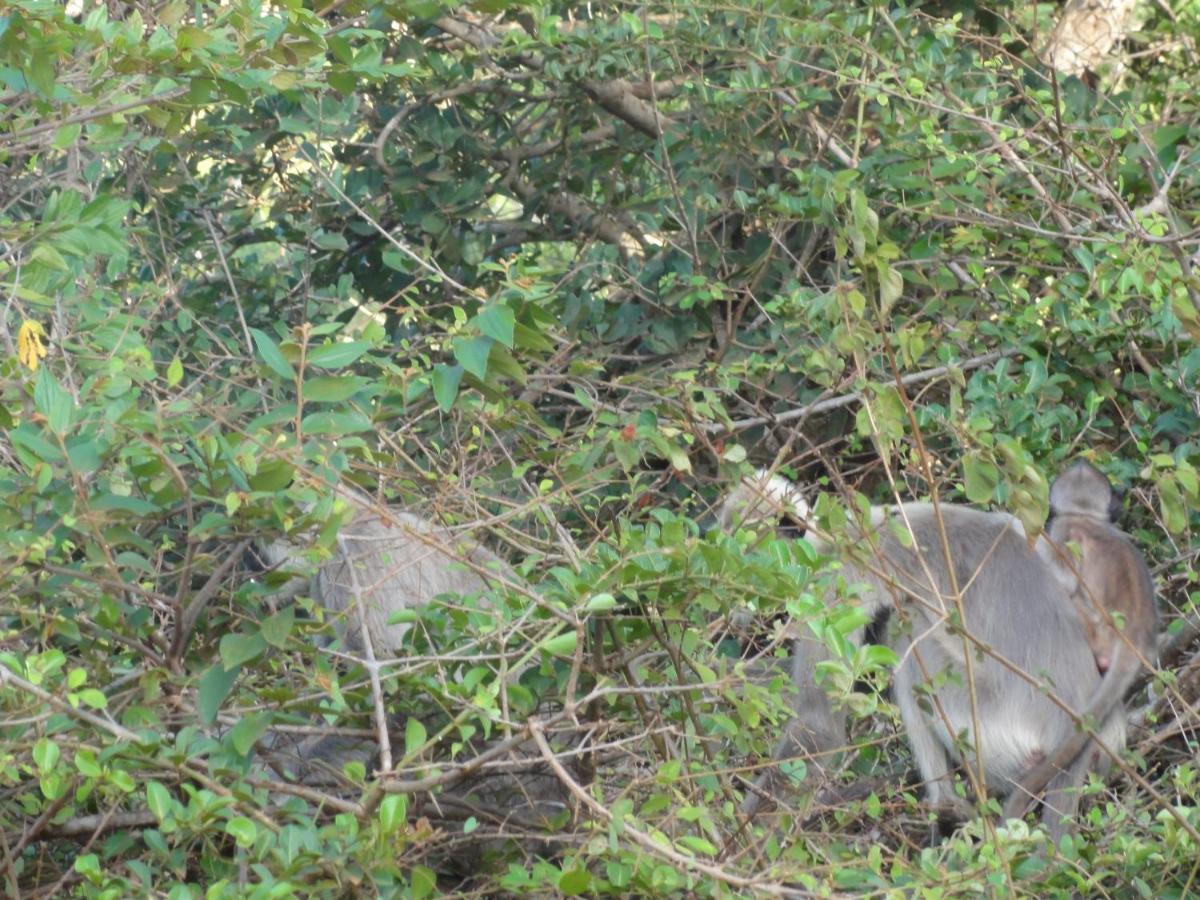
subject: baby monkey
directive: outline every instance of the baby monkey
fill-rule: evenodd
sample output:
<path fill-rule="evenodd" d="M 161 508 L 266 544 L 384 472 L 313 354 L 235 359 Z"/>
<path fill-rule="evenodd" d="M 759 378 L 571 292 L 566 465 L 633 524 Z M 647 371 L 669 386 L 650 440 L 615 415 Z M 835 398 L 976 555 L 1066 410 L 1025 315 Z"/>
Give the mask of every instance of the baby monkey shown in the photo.
<path fill-rule="evenodd" d="M 1124 533 L 1114 526 L 1121 504 L 1106 477 L 1085 459 L 1068 468 L 1053 484 L 1050 499 L 1050 515 L 1045 531 L 1050 543 L 1040 542 L 1039 548 L 1055 566 L 1081 620 L 1100 673 L 1108 672 L 1117 657 L 1149 660 L 1154 651 L 1157 629 L 1152 581 L 1141 556 Z"/>

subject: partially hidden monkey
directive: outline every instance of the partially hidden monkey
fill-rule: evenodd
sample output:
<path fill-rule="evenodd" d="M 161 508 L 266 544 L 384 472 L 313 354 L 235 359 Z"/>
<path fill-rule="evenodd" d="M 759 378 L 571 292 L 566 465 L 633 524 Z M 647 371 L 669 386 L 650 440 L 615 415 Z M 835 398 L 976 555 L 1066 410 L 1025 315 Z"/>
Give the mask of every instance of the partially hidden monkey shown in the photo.
<path fill-rule="evenodd" d="M 332 558 L 320 565 L 306 585 L 314 600 L 331 614 L 345 648 L 362 653 L 366 636 L 377 659 L 404 657 L 408 624 L 387 622 L 395 613 L 427 605 L 442 595 L 472 595 L 506 584 L 521 583 L 507 563 L 474 539 L 406 511 L 380 505 L 341 484 L 335 488 L 339 498 L 351 506 L 350 520 L 341 528 Z M 521 766 L 514 748 L 509 748 L 515 764 L 501 772 L 481 771 L 470 778 L 443 786 L 437 795 L 438 808 L 501 810 L 505 823 L 518 823 L 532 833 L 539 829 L 551 832 L 550 821 L 569 807 L 566 790 L 557 778 L 542 771 L 540 760 Z M 352 735 L 316 733 L 298 740 L 291 734 L 271 731 L 262 741 L 259 749 L 277 772 L 307 788 L 348 786 L 341 772 L 348 761 L 370 766 L 380 751 L 376 740 Z M 304 545 L 298 540 L 280 539 L 257 549 L 265 562 L 273 566 L 300 564 Z M 486 755 L 489 742 L 479 738 L 474 751 Z M 268 778 L 266 768 L 257 770 Z"/>
<path fill-rule="evenodd" d="M 474 595 L 512 576 L 506 562 L 470 537 L 457 534 L 409 512 L 375 505 L 362 496 L 339 488 L 339 495 L 355 508 L 351 519 L 339 532 L 337 552 L 314 573 L 309 586 L 313 598 L 335 617 L 335 625 L 347 649 L 362 652 L 364 630 L 378 659 L 400 656 L 409 623 L 389 623 L 389 618 L 400 611 L 426 605 L 440 595 Z M 302 548 L 284 538 L 260 548 L 267 564 L 276 566 L 298 562 Z"/>
<path fill-rule="evenodd" d="M 1114 526 L 1121 505 L 1107 478 L 1086 460 L 1076 461 L 1052 485 L 1045 541 L 1039 541 L 1038 551 L 1054 567 L 1079 616 L 1098 671 L 1104 676 L 1092 702 L 1080 713 L 1084 724 L 1093 727 L 1123 709 L 1123 699 L 1144 665 L 1153 665 L 1157 634 L 1157 620 L 1153 582 L 1142 557 L 1125 534 Z M 1091 735 L 1083 727 L 1022 776 L 1006 803 L 1005 813 L 1009 818 L 1023 814 L 1039 793 L 1055 776 L 1086 751 Z M 1102 759 L 1092 767 L 1101 768 Z"/>
<path fill-rule="evenodd" d="M 772 755 L 774 761 L 805 757 L 809 765 L 822 772 L 838 752 L 846 748 L 848 742 L 844 718 L 834 714 L 825 691 L 815 682 L 814 673 L 819 663 L 831 658 L 823 641 L 807 629 L 792 626 L 790 636 L 790 656 L 786 668 L 791 682 L 788 699 L 793 715 L 785 724 Z M 768 523 L 783 536 L 803 533 L 810 509 L 798 488 L 783 478 L 759 472 L 736 487 L 724 500 L 717 513 L 717 526 L 728 533 L 739 524 L 751 526 Z M 782 774 L 773 766 L 764 772 L 742 805 L 742 812 L 748 815 L 756 811 L 763 796 L 776 794 L 783 785 Z M 762 660 L 752 669 L 752 677 L 777 674 L 780 660 Z M 744 628 L 753 616 L 747 610 L 737 610 L 729 617 L 736 628 Z"/>
<path fill-rule="evenodd" d="M 1072 711 L 1098 708 L 1102 677 L 1065 575 L 1050 550 L 1029 542 L 1020 523 L 1007 513 L 986 512 L 959 505 L 910 502 L 871 510 L 871 521 L 847 547 L 809 533 L 816 550 L 842 560 L 847 581 L 866 585 L 862 601 L 869 616 L 892 610 L 888 642 L 899 655 L 894 694 L 930 804 L 940 810 L 962 809 L 950 777 L 953 758 L 964 759 L 975 776 L 975 787 L 1007 795 L 1033 771 L 1046 775 L 1039 765 L 1051 760 L 1058 762 L 1039 787 L 1049 786 L 1042 816 L 1052 837 L 1060 836 L 1079 802 L 1076 790 L 1095 761 L 1083 751 L 1087 734 L 1073 756 L 1058 752 L 1075 736 L 1075 718 L 1042 691 L 1047 680 L 1059 702 Z M 815 639 L 797 638 L 794 673 L 807 706 L 776 747 L 777 761 L 801 751 L 816 755 L 844 735 L 844 724 L 834 712 L 825 693 L 814 687 L 812 663 L 826 657 Z M 726 500 L 718 517 L 724 525 L 754 506 L 748 500 L 756 494 L 776 499 L 764 508 L 782 508 L 781 498 L 795 497 L 795 489 L 784 479 L 762 475 L 739 485 Z M 1097 722 L 1097 736 L 1111 748 L 1124 747 L 1125 719 L 1118 699 Z M 1070 478 L 1054 496 L 1064 497 Z"/>

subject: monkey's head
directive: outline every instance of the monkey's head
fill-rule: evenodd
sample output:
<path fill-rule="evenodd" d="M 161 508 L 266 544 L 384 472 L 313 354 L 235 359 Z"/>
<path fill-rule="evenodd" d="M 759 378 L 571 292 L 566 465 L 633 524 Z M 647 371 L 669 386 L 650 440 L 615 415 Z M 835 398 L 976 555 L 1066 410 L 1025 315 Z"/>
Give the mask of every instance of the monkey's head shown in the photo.
<path fill-rule="evenodd" d="M 1076 515 L 1115 524 L 1121 510 L 1121 499 L 1105 475 L 1089 462 L 1081 459 L 1077 461 L 1060 474 L 1050 486 L 1050 517 Z"/>
<path fill-rule="evenodd" d="M 771 474 L 768 470 L 760 469 L 754 475 L 744 478 L 723 501 L 717 513 L 717 524 L 723 531 L 737 527 L 756 527 L 763 525 L 773 526 L 782 537 L 802 537 L 806 530 L 809 507 L 797 487 L 783 477 Z"/>

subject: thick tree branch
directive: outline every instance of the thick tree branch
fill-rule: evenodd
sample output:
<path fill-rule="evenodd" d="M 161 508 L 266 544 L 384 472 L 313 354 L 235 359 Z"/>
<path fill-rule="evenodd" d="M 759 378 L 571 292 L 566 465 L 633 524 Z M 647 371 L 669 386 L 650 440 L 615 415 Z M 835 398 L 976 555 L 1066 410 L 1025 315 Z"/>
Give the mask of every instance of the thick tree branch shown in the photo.
<path fill-rule="evenodd" d="M 638 97 L 634 85 L 624 79 L 617 78 L 611 80 L 583 79 L 578 83 L 601 107 L 646 135 L 655 138 L 659 137 L 662 129 L 671 124 L 669 119 L 649 103 Z M 436 27 L 482 52 L 492 51 L 500 45 L 500 39 L 488 29 L 479 24 L 448 16 L 435 19 Z M 512 56 L 526 67 L 541 71 L 544 65 L 543 59 L 535 54 L 517 52 Z"/>
<path fill-rule="evenodd" d="M 648 136 L 657 139 L 670 121 L 651 104 L 637 97 L 631 84 L 622 78 L 605 81 L 586 79 L 581 82 L 584 89 L 602 108 L 621 119 Z"/>
<path fill-rule="evenodd" d="M 631 243 L 640 244 L 640 236 L 614 218 L 594 209 L 578 196 L 562 191 L 543 194 L 527 179 L 513 171 L 506 179 L 520 199 L 527 205 L 541 203 L 551 214 L 565 219 L 578 231 L 592 234 L 606 242 L 627 249 Z"/>
<path fill-rule="evenodd" d="M 728 423 L 703 423 L 698 429 L 708 434 L 739 430 L 771 423 L 783 423 L 855 404 L 862 400 L 862 392 L 854 391 L 849 393 L 819 401 L 772 416 L 760 416 L 738 420 Z M 936 379 L 944 376 L 953 370 L 965 371 L 987 365 L 1000 359 L 1019 355 L 1016 349 L 986 353 L 951 366 L 941 366 L 911 373 L 900 378 L 901 385 L 908 385 Z"/>

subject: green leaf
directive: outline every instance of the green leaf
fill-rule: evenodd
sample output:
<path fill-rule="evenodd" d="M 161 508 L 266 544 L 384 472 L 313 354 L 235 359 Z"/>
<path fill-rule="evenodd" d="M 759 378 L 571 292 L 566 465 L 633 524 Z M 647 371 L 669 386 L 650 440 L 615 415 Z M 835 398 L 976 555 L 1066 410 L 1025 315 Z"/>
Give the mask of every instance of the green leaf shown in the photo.
<path fill-rule="evenodd" d="M 672 444 L 667 447 L 667 456 L 676 472 L 685 473 L 690 473 L 692 469 L 690 460 L 685 449 Z"/>
<path fill-rule="evenodd" d="M 167 367 L 166 378 L 168 386 L 174 387 L 180 383 L 183 377 L 184 371 L 183 366 L 178 356 L 175 356 Z"/>
<path fill-rule="evenodd" d="M 342 95 L 347 97 L 354 93 L 358 81 L 352 73 L 344 70 L 331 70 L 328 75 L 329 84 Z M 392 268 L 397 268 L 393 264 L 396 260 L 405 258 L 396 251 L 385 250 L 382 255 L 383 263 Z M 408 271 L 403 269 L 399 271 Z"/>
<path fill-rule="evenodd" d="M 886 321 L 889 317 L 892 308 L 897 300 L 901 297 L 903 290 L 903 279 L 899 272 L 885 262 L 880 261 L 876 264 L 879 281 L 880 313 L 881 319 Z"/>
<path fill-rule="evenodd" d="M 30 254 L 29 259 L 41 263 L 54 270 L 64 272 L 69 271 L 70 268 L 66 260 L 56 248 L 48 244 L 43 243 L 36 246 Z"/>
<path fill-rule="evenodd" d="M 384 798 L 379 807 L 379 817 L 381 830 L 386 835 L 394 833 L 405 823 L 407 814 L 407 799 L 404 795 L 396 794 L 390 794 Z"/>
<path fill-rule="evenodd" d="M 92 499 L 89 504 L 90 508 L 94 511 L 115 510 L 129 513 L 138 518 L 157 513 L 161 509 L 159 505 L 141 498 L 107 493 L 102 493 Z"/>
<path fill-rule="evenodd" d="M 552 352 L 555 348 L 554 342 L 545 336 L 542 332 L 518 322 L 515 326 L 514 333 L 514 341 L 517 348 L 523 350 L 532 350 L 542 352 Z"/>
<path fill-rule="evenodd" d="M 1035 535 L 1040 531 L 1045 522 L 1048 511 L 1048 506 L 1045 497 L 1039 499 L 1029 490 L 1023 487 L 1014 489 L 1010 498 L 1009 506 L 1014 515 L 1019 519 L 1027 535 Z"/>
<path fill-rule="evenodd" d="M 422 747 L 427 742 L 427 733 L 425 727 L 419 720 L 414 717 L 410 717 L 406 722 L 405 739 L 405 749 L 406 755 L 412 755 Z"/>
<path fill-rule="evenodd" d="M 19 449 L 27 451 L 36 461 L 51 462 L 60 461 L 63 457 L 62 453 L 59 448 L 51 444 L 38 434 L 34 426 L 27 422 L 22 422 L 19 426 L 7 432 L 14 445 Z M 29 465 L 29 461 L 26 456 L 21 461 Z"/>
<path fill-rule="evenodd" d="M 413 867 L 410 876 L 411 893 L 413 900 L 421 900 L 434 894 L 437 889 L 437 883 L 436 874 L 427 867 L 418 865 Z"/>
<path fill-rule="evenodd" d="M 257 836 L 257 829 L 253 821 L 247 817 L 241 816 L 235 816 L 227 822 L 225 828 L 226 833 L 234 838 L 239 847 L 248 848 L 253 846 Z"/>
<path fill-rule="evenodd" d="M 235 668 L 255 658 L 267 649 L 267 644 L 262 635 L 256 632 L 252 634 L 236 633 L 224 635 L 220 640 L 219 649 L 222 662 L 227 670 Z"/>
<path fill-rule="evenodd" d="M 33 53 L 31 62 L 25 73 L 31 86 L 44 97 L 48 99 L 53 96 L 56 77 L 54 66 L 54 53 L 47 51 Z"/>
<path fill-rule="evenodd" d="M 259 329 L 252 328 L 250 330 L 260 356 L 263 361 L 273 372 L 286 381 L 295 381 L 296 374 L 293 368 L 283 355 L 276 344 L 266 333 Z"/>
<path fill-rule="evenodd" d="M 305 380 L 303 384 L 303 397 L 308 402 L 342 402 L 356 394 L 370 383 L 367 379 L 350 375 L 320 376 Z"/>
<path fill-rule="evenodd" d="M 152 780 L 146 783 L 146 790 L 147 806 L 160 824 L 173 812 L 176 802 L 167 789 L 161 783 Z"/>
<path fill-rule="evenodd" d="M 321 249 L 339 251 L 344 252 L 349 250 L 349 245 L 344 236 L 338 233 L 319 231 L 312 239 L 315 246 Z"/>
<path fill-rule="evenodd" d="M 1185 330 L 1194 341 L 1200 342 L 1200 311 L 1191 302 L 1186 293 L 1178 292 L 1172 297 L 1172 310 L 1179 319 Z"/>
<path fill-rule="evenodd" d="M 381 256 L 381 260 L 385 266 L 396 271 L 407 274 L 416 268 L 417 264 L 411 257 L 404 253 L 394 249 L 390 248 L 382 251 Z"/>
<path fill-rule="evenodd" d="M 236 752 L 240 755 L 244 756 L 250 752 L 272 721 L 272 715 L 268 713 L 257 713 L 245 716 L 235 725 L 230 734 L 231 741 Z"/>
<path fill-rule="evenodd" d="M 69 147 L 74 144 L 80 135 L 82 130 L 82 126 L 79 122 L 61 126 L 56 132 L 53 141 L 54 147 L 61 150 Z"/>
<path fill-rule="evenodd" d="M 84 704 L 94 709 L 105 709 L 107 706 L 107 699 L 105 694 L 100 690 L 93 688 L 87 688 L 78 693 L 78 699 Z"/>
<path fill-rule="evenodd" d="M 591 874 L 584 868 L 574 868 L 563 872 L 558 879 L 557 888 L 566 896 L 575 896 L 585 893 L 590 889 L 591 881 Z"/>
<path fill-rule="evenodd" d="M 57 435 L 63 436 L 70 429 L 75 404 L 71 396 L 56 380 L 48 367 L 44 366 L 40 370 L 34 392 L 34 402 L 36 410 L 44 416 L 51 431 Z"/>
<path fill-rule="evenodd" d="M 967 497 L 971 502 L 980 504 L 990 502 L 1000 481 L 1000 471 L 994 463 L 982 457 L 977 453 L 971 453 L 963 458 L 964 476 L 964 489 Z"/>
<path fill-rule="evenodd" d="M 709 856 L 715 856 L 717 852 L 716 846 L 709 841 L 697 835 L 682 835 L 679 839 L 680 844 L 687 847 L 694 852 Z"/>
<path fill-rule="evenodd" d="M 602 612 L 612 610 L 616 605 L 616 600 L 611 593 L 599 593 L 589 598 L 585 607 L 586 612 Z"/>
<path fill-rule="evenodd" d="M 885 449 L 893 446 L 903 438 L 907 418 L 904 403 L 895 387 L 889 385 L 870 385 L 863 393 L 863 401 L 856 415 L 856 427 L 859 434 L 865 437 L 874 437 Z"/>
<path fill-rule="evenodd" d="M 807 766 L 804 760 L 798 758 L 789 760 L 780 763 L 778 767 L 781 773 L 791 782 L 797 786 L 804 782 L 807 776 Z"/>
<path fill-rule="evenodd" d="M 508 349 L 493 341 L 491 345 L 487 368 L 493 381 L 500 377 L 509 378 L 521 384 L 525 384 L 526 378 L 524 370 Z"/>
<path fill-rule="evenodd" d="M 77 771 L 86 777 L 91 778 L 99 778 L 103 771 L 94 752 L 86 749 L 81 749 L 74 755 L 74 760 Z"/>
<path fill-rule="evenodd" d="M 727 446 L 722 456 L 723 461 L 735 464 L 743 462 L 747 459 L 747 452 L 744 446 L 735 443 Z"/>
<path fill-rule="evenodd" d="M 1165 477 L 1158 481 L 1160 508 L 1167 531 L 1172 534 L 1181 534 L 1186 529 L 1187 523 L 1186 507 L 1182 496 L 1174 479 L 1170 477 Z"/>
<path fill-rule="evenodd" d="M 632 471 L 639 465 L 642 457 L 642 448 L 637 442 L 622 440 L 619 436 L 611 442 L 610 446 L 619 463 L 626 472 Z"/>
<path fill-rule="evenodd" d="M 1180 460 L 1175 472 L 1176 480 L 1190 501 L 1194 502 L 1200 498 L 1200 474 L 1185 460 Z"/>
<path fill-rule="evenodd" d="M 216 39 L 215 35 L 203 28 L 185 24 L 179 31 L 176 37 L 176 45 L 179 50 L 197 50 L 206 48 Z"/>
<path fill-rule="evenodd" d="M 94 853 L 80 854 L 75 860 L 73 866 L 74 871 L 83 878 L 92 883 L 98 885 L 103 877 L 103 871 L 99 864 L 98 855 Z"/>
<path fill-rule="evenodd" d="M 480 311 L 475 318 L 475 323 L 483 334 L 491 337 L 506 347 L 512 350 L 514 337 L 515 315 L 511 309 L 501 304 L 492 304 Z"/>
<path fill-rule="evenodd" d="M 272 458 L 260 462 L 257 472 L 247 478 L 253 490 L 273 493 L 286 487 L 293 481 L 295 474 L 294 466 L 288 461 L 277 458 Z"/>
<path fill-rule="evenodd" d="M 441 410 L 448 413 L 452 408 L 457 395 L 463 372 L 463 367 L 459 365 L 451 366 L 439 364 L 434 367 L 432 376 L 434 396 Z"/>
<path fill-rule="evenodd" d="M 387 624 L 411 624 L 421 621 L 421 615 L 419 611 L 414 609 L 400 609 L 390 615 L 387 620 Z"/>
<path fill-rule="evenodd" d="M 454 345 L 454 353 L 455 357 L 465 370 L 481 381 L 485 379 L 488 366 L 488 358 L 495 340 L 486 336 L 464 340 L 457 340 Z"/>
<path fill-rule="evenodd" d="M 203 724 L 210 725 L 214 722 L 224 700 L 233 686 L 240 672 L 240 666 L 227 670 L 223 665 L 218 663 L 210 667 L 201 677 L 198 684 L 197 699 L 197 707 Z"/>
<path fill-rule="evenodd" d="M 45 773 L 39 778 L 39 786 L 44 797 L 49 800 L 53 801 L 65 795 L 67 786 L 67 782 L 64 774 L 56 771 Z"/>
<path fill-rule="evenodd" d="M 337 369 L 351 364 L 361 357 L 372 346 L 368 343 L 361 341 L 330 343 L 320 347 L 310 349 L 307 355 L 307 362 L 312 365 L 328 369 Z"/>
<path fill-rule="evenodd" d="M 1165 149 L 1185 138 L 1189 131 L 1189 125 L 1185 122 L 1160 127 L 1153 132 L 1153 141 L 1156 152 L 1160 153 Z"/>
<path fill-rule="evenodd" d="M 338 436 L 359 433 L 373 430 L 373 425 L 366 415 L 356 409 L 346 411 L 326 411 L 314 413 L 303 418 L 302 427 L 304 433 L 310 435 L 322 434 Z"/>
<path fill-rule="evenodd" d="M 58 764 L 61 753 L 60 749 L 56 743 L 46 738 L 41 738 L 34 744 L 33 753 L 33 758 L 40 772 L 52 771 Z"/>
<path fill-rule="evenodd" d="M 576 631 L 570 630 L 551 637 L 541 643 L 539 647 L 549 654 L 559 656 L 573 656 L 577 645 L 578 636 Z"/>
<path fill-rule="evenodd" d="M 294 626 L 294 608 L 290 606 L 262 621 L 260 628 L 260 633 L 267 643 L 278 649 L 284 649 Z"/>

